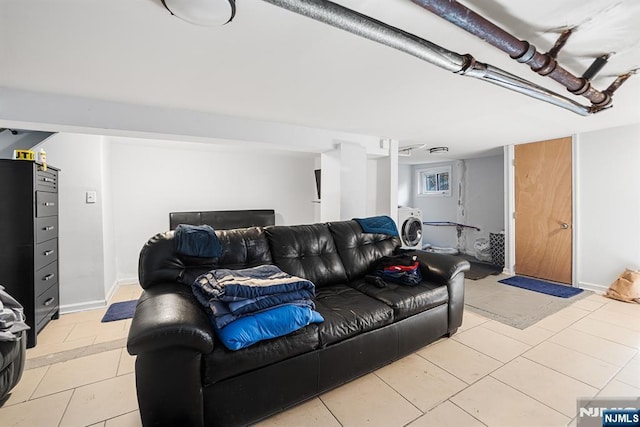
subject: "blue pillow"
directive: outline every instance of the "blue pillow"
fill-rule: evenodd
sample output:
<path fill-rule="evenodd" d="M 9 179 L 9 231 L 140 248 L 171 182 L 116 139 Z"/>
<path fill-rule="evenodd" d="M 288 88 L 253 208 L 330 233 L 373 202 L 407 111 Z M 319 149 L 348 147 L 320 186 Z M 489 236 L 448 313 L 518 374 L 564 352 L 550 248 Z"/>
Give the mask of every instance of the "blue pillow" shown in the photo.
<path fill-rule="evenodd" d="M 175 228 L 174 237 L 175 248 L 177 252 L 183 255 L 195 257 L 218 257 L 222 254 L 223 250 L 222 244 L 218 238 L 213 228 L 208 225 L 200 225 L 198 226 L 186 224 L 180 224 Z"/>
<path fill-rule="evenodd" d="M 307 307 L 288 304 L 242 317 L 230 323 L 224 327 L 216 330 L 219 339 L 229 350 L 238 350 L 254 344 L 262 340 L 274 338 L 286 335 L 312 323 L 320 323 L 324 321 L 323 317 L 317 312 Z"/>

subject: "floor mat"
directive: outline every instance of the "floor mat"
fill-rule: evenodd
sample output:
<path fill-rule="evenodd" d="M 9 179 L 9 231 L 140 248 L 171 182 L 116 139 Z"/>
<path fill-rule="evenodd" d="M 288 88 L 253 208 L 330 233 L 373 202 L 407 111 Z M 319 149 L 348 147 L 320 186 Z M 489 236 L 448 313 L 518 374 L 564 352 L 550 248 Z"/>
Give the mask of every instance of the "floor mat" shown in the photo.
<path fill-rule="evenodd" d="M 111 304 L 108 308 L 106 312 L 101 321 L 102 322 L 107 322 L 121 320 L 125 319 L 132 318 L 135 312 L 137 300 L 131 300 L 129 301 L 119 302 Z"/>
<path fill-rule="evenodd" d="M 534 324 L 548 316 L 592 294 L 592 291 L 585 291 L 571 298 L 561 298 L 512 286 L 506 286 L 497 281 L 505 276 L 498 277 L 491 276 L 476 281 L 470 280 L 465 280 L 465 308 L 480 315 L 519 329 L 524 329 Z"/>
<path fill-rule="evenodd" d="M 503 269 L 502 267 L 488 263 L 479 261 L 474 257 L 469 255 L 463 254 L 458 254 L 457 256 L 461 257 L 468 261 L 471 267 L 469 271 L 465 272 L 465 278 L 472 280 L 478 280 L 486 277 L 490 275 L 497 275 L 501 273 Z"/>
<path fill-rule="evenodd" d="M 521 276 L 515 276 L 504 279 L 498 281 L 501 283 L 529 290 L 563 298 L 569 298 L 583 292 L 583 289 L 573 287 L 565 285 L 557 284 L 538 279 Z"/>

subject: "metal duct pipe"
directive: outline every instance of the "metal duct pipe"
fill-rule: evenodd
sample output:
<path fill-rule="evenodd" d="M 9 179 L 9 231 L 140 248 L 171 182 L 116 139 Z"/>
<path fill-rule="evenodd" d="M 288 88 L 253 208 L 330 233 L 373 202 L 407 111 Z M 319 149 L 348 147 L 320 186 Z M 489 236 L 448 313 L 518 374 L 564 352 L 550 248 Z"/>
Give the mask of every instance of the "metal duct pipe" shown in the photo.
<path fill-rule="evenodd" d="M 441 17 L 459 27 L 473 34 L 506 53 L 519 62 L 529 64 L 531 69 L 543 76 L 547 76 L 560 83 L 574 94 L 583 96 L 591 101 L 593 105 L 601 109 L 611 103 L 611 97 L 606 93 L 592 88 L 588 80 L 574 75 L 559 65 L 552 55 L 540 53 L 535 47 L 526 41 L 520 40 L 506 31 L 454 0 L 410 0 L 416 4 Z"/>
<path fill-rule="evenodd" d="M 584 116 L 591 113 L 590 107 L 584 106 L 572 100 L 495 67 L 475 61 L 470 55 L 462 55 L 448 50 L 417 36 L 342 6 L 326 0 L 263 0 L 269 3 L 360 36 L 397 49 L 452 72 L 480 79 L 537 99 L 542 100 Z"/>
<path fill-rule="evenodd" d="M 394 48 L 419 58 L 425 61 L 455 73 L 459 72 L 464 68 L 466 58 L 412 34 L 332 2 L 324 0 L 264 0 L 269 3 L 360 36 Z"/>

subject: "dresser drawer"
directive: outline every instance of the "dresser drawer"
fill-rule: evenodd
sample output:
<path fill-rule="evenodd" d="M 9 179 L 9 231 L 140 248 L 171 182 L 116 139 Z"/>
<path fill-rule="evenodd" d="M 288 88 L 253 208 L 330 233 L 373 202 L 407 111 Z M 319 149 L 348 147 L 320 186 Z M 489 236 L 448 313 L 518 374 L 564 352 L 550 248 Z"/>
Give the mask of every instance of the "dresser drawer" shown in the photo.
<path fill-rule="evenodd" d="M 58 211 L 58 194 L 50 192 L 36 191 L 36 217 L 44 217 L 57 215 Z"/>
<path fill-rule="evenodd" d="M 47 171 L 37 170 L 36 173 L 36 191 L 58 192 L 58 175 L 56 170 L 50 169 L 45 170 Z"/>
<path fill-rule="evenodd" d="M 54 262 L 40 269 L 35 272 L 34 285 L 34 295 L 38 296 L 39 295 L 53 284 L 58 282 L 58 262 Z"/>
<path fill-rule="evenodd" d="M 58 239 L 53 239 L 36 245 L 35 250 L 35 270 L 38 270 L 54 261 L 58 258 Z"/>
<path fill-rule="evenodd" d="M 41 243 L 54 238 L 58 237 L 58 216 L 48 216 L 50 217 L 36 218 L 36 243 Z"/>
<path fill-rule="evenodd" d="M 35 311 L 36 330 L 39 331 L 47 322 L 52 316 L 58 308 L 59 304 L 59 292 L 58 285 L 57 283 L 46 289 L 46 291 L 36 298 Z"/>

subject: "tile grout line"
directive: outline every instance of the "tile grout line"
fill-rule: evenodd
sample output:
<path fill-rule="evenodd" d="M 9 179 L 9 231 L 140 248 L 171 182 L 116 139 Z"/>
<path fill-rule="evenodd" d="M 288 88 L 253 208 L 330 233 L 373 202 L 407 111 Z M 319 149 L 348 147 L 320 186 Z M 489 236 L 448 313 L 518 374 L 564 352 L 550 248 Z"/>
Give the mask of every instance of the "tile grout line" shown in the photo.
<path fill-rule="evenodd" d="M 326 392 L 319 395 L 318 394 L 318 398 L 322 404 L 332 416 L 340 426 L 344 427 L 344 425 L 333 412 L 327 405 L 322 398 L 322 394 L 325 394 Z"/>
<path fill-rule="evenodd" d="M 566 330 L 570 329 L 577 332 L 583 333 L 592 337 L 599 338 L 609 342 L 615 344 L 622 346 L 634 351 L 634 353 L 628 361 L 626 361 L 622 367 L 626 367 L 629 362 L 638 354 L 638 350 L 620 343 L 608 340 L 605 338 L 590 334 L 576 329 L 571 329 L 569 326 Z M 568 349 L 582 354 L 612 365 L 619 366 L 607 360 L 605 360 L 592 354 L 586 353 L 584 351 L 569 347 L 561 342 L 549 341 L 552 343 Z"/>
<path fill-rule="evenodd" d="M 476 417 L 474 415 L 467 411 L 463 408 L 455 403 L 456 402 L 451 401 L 451 398 L 449 398 L 448 401 L 455 406 L 482 424 L 482 425 L 487 426 L 483 421 Z M 458 393 L 455 394 L 457 395 Z M 454 397 L 455 395 L 454 396 L 451 397 Z"/>
<path fill-rule="evenodd" d="M 377 369 L 377 370 L 372 372 L 376 377 L 390 388 L 399 395 L 408 403 L 420 412 L 420 415 L 411 421 L 411 422 L 415 421 L 415 419 L 419 418 L 426 413 L 423 411 L 414 404 L 407 398 L 398 390 L 397 390 L 390 384 L 378 375 L 377 372 L 380 368 L 381 369 L 385 367 L 382 367 Z M 400 360 L 404 359 L 404 357 L 403 358 L 399 359 L 396 360 L 384 366 L 388 366 Z M 406 357 L 408 357 L 414 354 L 415 354 L 415 352 L 405 356 Z"/>
<path fill-rule="evenodd" d="M 67 412 L 69 408 L 70 403 L 75 393 L 76 389 L 74 388 L 73 387 L 72 392 L 67 403 L 60 419 L 58 423 L 58 427 L 61 427 L 61 425 L 65 415 Z"/>
<path fill-rule="evenodd" d="M 597 389 L 601 392 L 602 388 L 595 386 L 584 381 L 580 379 L 574 377 L 565 372 L 558 371 L 558 370 L 552 367 L 548 366 L 530 358 L 523 354 L 521 356 L 530 361 L 537 364 L 545 367 L 555 372 L 575 380 L 581 383 L 586 385 Z M 616 367 L 618 370 L 614 376 L 613 375 L 612 380 L 622 369 L 623 368 Z M 556 343 L 551 343 L 554 344 Z M 571 350 L 573 349 L 568 349 Z M 594 356 L 589 356 L 592 357 Z M 595 359 L 598 360 L 600 359 Z"/>
<path fill-rule="evenodd" d="M 554 408 L 551 407 L 545 403 L 530 395 L 521 390 L 518 389 L 493 376 L 489 375 L 493 379 L 510 388 L 528 397 L 542 405 L 547 408 L 565 417 L 569 418 L 569 422 L 571 421 L 572 417 L 568 416 Z"/>

